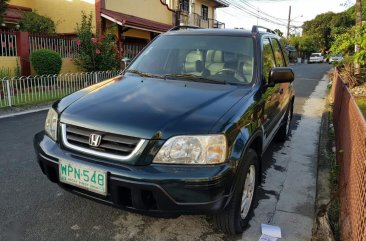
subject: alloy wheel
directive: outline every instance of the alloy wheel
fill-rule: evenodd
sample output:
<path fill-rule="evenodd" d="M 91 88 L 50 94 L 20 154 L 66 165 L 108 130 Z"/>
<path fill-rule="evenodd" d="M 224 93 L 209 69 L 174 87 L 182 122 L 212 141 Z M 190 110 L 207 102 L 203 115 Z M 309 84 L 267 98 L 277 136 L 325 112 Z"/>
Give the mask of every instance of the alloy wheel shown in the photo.
<path fill-rule="evenodd" d="M 242 219 L 245 219 L 249 212 L 253 197 L 255 189 L 255 178 L 256 180 L 255 166 L 253 165 L 251 165 L 248 170 L 248 171 L 246 175 L 242 197 L 240 213 Z"/>

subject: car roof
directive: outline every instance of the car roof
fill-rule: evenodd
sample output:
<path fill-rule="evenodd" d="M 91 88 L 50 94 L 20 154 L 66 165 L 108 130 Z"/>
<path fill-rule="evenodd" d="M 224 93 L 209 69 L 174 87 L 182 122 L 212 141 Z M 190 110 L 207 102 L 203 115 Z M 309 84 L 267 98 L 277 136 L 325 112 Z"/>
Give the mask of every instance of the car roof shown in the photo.
<path fill-rule="evenodd" d="M 227 36 L 233 36 L 252 37 L 253 33 L 249 30 L 239 29 L 183 29 L 181 30 L 174 30 L 164 33 L 164 35 L 208 35 Z M 278 36 L 274 34 L 266 32 L 258 32 L 255 34 L 261 34 L 259 35 L 268 34 L 275 36 L 279 37 Z"/>

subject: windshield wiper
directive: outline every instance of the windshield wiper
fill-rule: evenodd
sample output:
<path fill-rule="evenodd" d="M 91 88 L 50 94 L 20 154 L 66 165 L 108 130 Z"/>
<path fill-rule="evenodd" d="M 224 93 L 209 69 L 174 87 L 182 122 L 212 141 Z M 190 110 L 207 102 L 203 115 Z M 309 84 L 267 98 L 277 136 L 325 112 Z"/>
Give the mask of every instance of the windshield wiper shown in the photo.
<path fill-rule="evenodd" d="M 142 77 L 155 78 L 159 78 L 164 79 L 164 76 L 158 75 L 156 75 L 148 73 L 133 69 L 129 70 L 127 70 L 124 72 L 136 74 Z"/>
<path fill-rule="evenodd" d="M 199 76 L 191 74 L 167 74 L 163 76 L 163 78 L 168 79 L 180 79 L 193 81 L 197 82 L 201 82 L 219 84 L 226 84 L 228 83 L 224 80 L 220 80 L 212 79 L 201 76 Z"/>

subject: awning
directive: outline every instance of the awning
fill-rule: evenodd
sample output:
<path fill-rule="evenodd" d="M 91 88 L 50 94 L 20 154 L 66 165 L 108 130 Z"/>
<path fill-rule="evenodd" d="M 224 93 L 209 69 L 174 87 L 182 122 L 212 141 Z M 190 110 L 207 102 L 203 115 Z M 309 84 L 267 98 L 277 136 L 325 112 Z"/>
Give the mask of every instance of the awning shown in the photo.
<path fill-rule="evenodd" d="M 7 23 L 18 23 L 21 19 L 25 11 L 26 12 L 32 12 L 32 9 L 30 8 L 13 5 L 8 5 L 6 11 L 4 15 L 4 22 Z"/>
<path fill-rule="evenodd" d="M 215 2 L 216 6 L 216 8 L 229 7 L 229 4 L 224 0 L 215 0 L 212 2 Z"/>
<path fill-rule="evenodd" d="M 122 26 L 154 32 L 160 33 L 165 32 L 172 28 L 172 26 L 167 24 L 160 23 L 155 21 L 149 20 L 142 18 L 130 15 L 105 9 L 101 9 L 101 16 Z"/>

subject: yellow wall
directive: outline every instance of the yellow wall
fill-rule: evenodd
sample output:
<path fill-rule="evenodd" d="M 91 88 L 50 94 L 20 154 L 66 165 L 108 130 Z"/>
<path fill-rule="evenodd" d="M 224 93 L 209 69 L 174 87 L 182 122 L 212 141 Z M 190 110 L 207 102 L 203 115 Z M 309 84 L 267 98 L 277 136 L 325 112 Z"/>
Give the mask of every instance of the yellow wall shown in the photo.
<path fill-rule="evenodd" d="M 134 29 L 130 29 L 124 33 L 124 36 L 129 37 L 140 38 L 144 39 L 151 40 L 150 32 L 145 31 L 141 30 Z"/>
<path fill-rule="evenodd" d="M 11 74 L 10 78 L 11 76 L 12 78 L 15 74 L 15 70 L 17 66 L 17 60 L 18 62 L 18 66 L 20 63 L 19 57 L 1 57 L 0 55 L 0 69 L 9 69 Z"/>
<path fill-rule="evenodd" d="M 88 15 L 91 11 L 93 14 L 93 25 L 95 28 L 95 0 L 10 0 L 9 4 L 27 7 L 31 8 L 36 11 L 41 15 L 48 16 L 55 22 L 56 26 L 56 33 L 71 33 L 75 32 L 76 23 L 80 23 L 81 19 L 81 11 L 83 11 Z"/>
<path fill-rule="evenodd" d="M 70 58 L 63 58 L 62 61 L 62 67 L 60 73 L 72 73 L 83 72 L 77 67 L 79 66 L 77 66 L 70 61 L 72 59 Z"/>
<path fill-rule="evenodd" d="M 167 10 L 166 6 L 162 5 L 159 0 L 106 0 L 106 9 L 127 14 L 154 21 L 166 24 L 172 25 L 173 21 L 172 12 Z"/>

